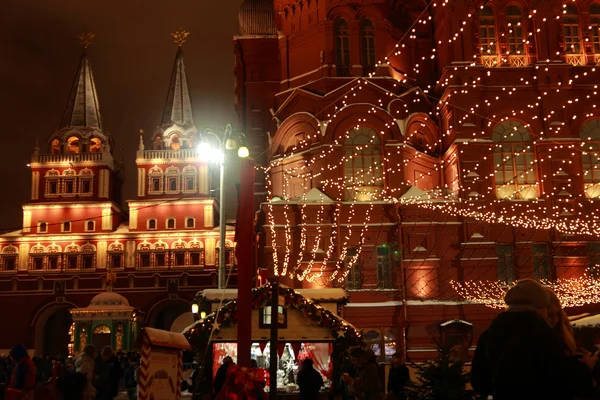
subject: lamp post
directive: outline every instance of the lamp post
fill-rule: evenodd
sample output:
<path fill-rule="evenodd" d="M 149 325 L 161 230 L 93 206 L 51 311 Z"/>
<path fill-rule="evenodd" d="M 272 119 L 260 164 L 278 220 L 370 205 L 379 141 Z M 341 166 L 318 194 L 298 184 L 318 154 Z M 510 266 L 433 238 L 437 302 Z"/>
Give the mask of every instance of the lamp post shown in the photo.
<path fill-rule="evenodd" d="M 244 145 L 238 146 L 238 144 L 232 137 L 232 127 L 229 123 L 225 128 L 223 132 L 222 138 L 210 130 L 206 130 L 202 132 L 215 138 L 219 146 L 218 150 L 214 149 L 206 142 L 201 142 L 199 148 L 200 157 L 219 163 L 219 229 L 220 237 L 219 256 L 218 279 L 218 289 L 224 289 L 226 285 L 226 236 L 225 199 L 224 181 L 226 168 L 226 151 L 237 149 L 238 157 L 244 158 L 249 156 L 249 149 Z M 243 138 L 243 134 L 238 134 Z"/>

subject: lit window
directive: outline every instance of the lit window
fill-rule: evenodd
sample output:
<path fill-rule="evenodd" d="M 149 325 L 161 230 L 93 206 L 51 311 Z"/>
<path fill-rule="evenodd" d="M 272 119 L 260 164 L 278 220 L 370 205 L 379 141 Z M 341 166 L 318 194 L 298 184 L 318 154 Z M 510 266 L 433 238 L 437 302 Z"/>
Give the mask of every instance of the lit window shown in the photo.
<path fill-rule="evenodd" d="M 187 217 L 186 220 L 186 228 L 194 228 L 195 226 L 195 219 L 192 217 Z"/>
<path fill-rule="evenodd" d="M 492 138 L 495 143 L 493 158 L 494 162 L 496 193 L 499 199 L 538 199 L 538 190 L 534 157 L 533 139 L 530 130 L 519 121 L 507 120 L 497 125 L 494 129 Z"/>
<path fill-rule="evenodd" d="M 280 318 L 277 316 L 273 316 L 271 312 L 271 306 L 265 306 L 259 310 L 259 328 L 266 328 L 270 327 L 273 318 Z M 278 313 L 283 315 L 283 323 L 279 323 L 278 326 L 281 328 L 287 328 L 287 309 L 282 306 L 278 306 Z"/>
<path fill-rule="evenodd" d="M 181 146 L 179 135 L 175 135 L 177 134 L 173 135 L 171 139 L 171 143 L 170 148 L 173 150 L 178 150 L 182 147 Z"/>
<path fill-rule="evenodd" d="M 590 5 L 590 12 L 591 32 L 591 36 L 593 47 L 594 54 L 600 55 L 600 3 L 594 3 Z"/>
<path fill-rule="evenodd" d="M 492 8 L 488 5 L 479 10 L 480 36 L 479 34 L 481 56 L 493 56 L 497 55 L 497 45 L 496 28 L 494 12 Z"/>
<path fill-rule="evenodd" d="M 62 232 L 71 232 L 71 223 L 70 221 L 66 221 L 62 223 Z"/>
<path fill-rule="evenodd" d="M 351 200 L 366 201 L 378 198 L 383 186 L 383 169 L 381 151 L 381 144 L 379 136 L 375 131 L 367 127 L 360 127 L 351 131 L 344 142 L 344 152 L 346 159 L 344 165 L 344 169 L 346 192 L 346 199 Z"/>
<path fill-rule="evenodd" d="M 522 12 L 520 8 L 516 5 L 512 5 L 507 7 L 506 12 L 508 25 L 507 29 L 508 33 L 509 45 L 509 55 L 524 55 L 524 42 L 522 22 Z"/>
<path fill-rule="evenodd" d="M 581 54 L 581 43 L 580 32 L 577 8 L 573 3 L 565 5 L 563 13 L 563 32 L 565 43 L 565 49 L 568 54 Z"/>
<path fill-rule="evenodd" d="M 397 352 L 396 335 L 392 330 L 392 328 L 368 328 L 369 330 L 362 335 L 366 343 L 368 348 L 370 348 L 377 357 L 379 362 L 387 362 L 391 361 L 393 355 Z M 383 331 L 383 335 L 380 333 Z M 383 348 L 383 354 L 381 353 Z"/>
<path fill-rule="evenodd" d="M 157 228 L 157 223 L 156 219 L 149 219 L 147 223 L 148 230 L 156 230 Z"/>
<path fill-rule="evenodd" d="M 67 152 L 70 153 L 79 153 L 80 151 L 80 140 L 77 136 L 72 136 L 67 139 Z"/>
<path fill-rule="evenodd" d="M 90 140 L 89 147 L 89 151 L 92 152 L 101 152 L 102 150 L 102 141 L 98 138 L 91 138 Z"/>
<path fill-rule="evenodd" d="M 51 152 L 52 154 L 56 154 L 60 153 L 60 143 L 59 139 L 53 139 L 51 142 Z"/>

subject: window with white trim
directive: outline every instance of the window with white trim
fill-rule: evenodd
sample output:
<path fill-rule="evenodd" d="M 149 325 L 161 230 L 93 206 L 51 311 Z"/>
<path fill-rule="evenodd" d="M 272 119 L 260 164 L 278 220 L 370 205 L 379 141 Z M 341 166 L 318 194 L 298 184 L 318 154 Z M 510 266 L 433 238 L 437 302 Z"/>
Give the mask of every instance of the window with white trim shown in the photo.
<path fill-rule="evenodd" d="M 195 228 L 195 218 L 193 217 L 186 217 L 185 220 L 185 227 L 188 228 Z"/>
<path fill-rule="evenodd" d="M 153 218 L 147 220 L 147 229 L 150 230 L 156 230 L 157 228 L 157 220 Z"/>
<path fill-rule="evenodd" d="M 95 222 L 90 220 L 85 222 L 85 231 L 87 232 L 91 232 L 95 231 Z"/>
<path fill-rule="evenodd" d="M 48 223 L 46 222 L 40 222 L 42 221 L 38 222 L 38 233 L 47 233 L 48 231 Z"/>
<path fill-rule="evenodd" d="M 166 229 L 176 229 L 176 222 L 175 218 L 167 218 L 166 223 Z"/>
<path fill-rule="evenodd" d="M 69 221 L 63 221 L 61 225 L 61 232 L 71 232 L 71 222 Z"/>

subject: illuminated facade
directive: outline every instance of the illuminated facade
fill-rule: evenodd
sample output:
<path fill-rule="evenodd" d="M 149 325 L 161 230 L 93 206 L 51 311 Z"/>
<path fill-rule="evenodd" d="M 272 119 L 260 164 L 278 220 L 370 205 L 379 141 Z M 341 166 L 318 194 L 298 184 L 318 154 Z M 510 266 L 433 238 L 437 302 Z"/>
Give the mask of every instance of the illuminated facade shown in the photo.
<path fill-rule="evenodd" d="M 577 1 L 565 3 L 546 0 L 537 2 L 473 1 L 434 2 L 424 9 L 422 3 L 391 1 L 244 0 L 240 13 L 240 35 L 233 40 L 236 54 L 236 106 L 252 145 L 268 150 L 260 162 L 265 172 L 265 195 L 262 199 L 262 264 L 292 287 L 345 287 L 351 296 L 342 316 L 364 332 L 378 352 L 386 345 L 388 355 L 405 347 L 411 360 L 430 358 L 436 337 L 459 347 L 464 355 L 497 311 L 467 302 L 453 289 L 451 281 L 511 281 L 525 277 L 553 279 L 579 277 L 599 262 L 600 246 L 598 239 L 598 147 L 600 132 L 596 106 L 600 3 Z"/>
<path fill-rule="evenodd" d="M 134 327 L 143 324 L 169 330 L 181 330 L 194 321 L 189 307 L 197 290 L 216 286 L 219 234 L 215 221 L 218 216 L 218 202 L 210 194 L 213 167 L 200 159 L 193 142 L 199 137 L 194 123 L 181 44 L 175 59 L 167 101 L 160 126 L 151 138 L 141 136 L 136 158 L 138 170 L 138 197 L 128 202 L 129 215 L 121 209 L 121 162 L 113 156 L 112 136 L 103 128 L 95 82 L 87 53 L 83 53 L 60 128 L 49 137 L 46 145 L 35 149 L 30 164 L 32 175 L 31 200 L 23 206 L 23 230 L 0 236 L 0 302 L 4 317 L 12 326 L 1 335 L 0 348 L 9 349 L 16 343 L 22 343 L 38 354 L 52 355 L 81 347 L 81 343 L 110 344 L 115 348 L 131 348 Z M 129 316 L 114 323 L 114 304 L 109 301 L 98 302 L 95 295 L 108 290 L 125 305 Z M 75 325 L 68 310 L 86 310 L 91 300 L 94 313 L 87 322 L 85 312 L 77 312 Z M 233 231 L 227 232 L 228 248 L 227 263 L 233 263 Z M 97 315 L 108 315 L 106 322 Z"/>

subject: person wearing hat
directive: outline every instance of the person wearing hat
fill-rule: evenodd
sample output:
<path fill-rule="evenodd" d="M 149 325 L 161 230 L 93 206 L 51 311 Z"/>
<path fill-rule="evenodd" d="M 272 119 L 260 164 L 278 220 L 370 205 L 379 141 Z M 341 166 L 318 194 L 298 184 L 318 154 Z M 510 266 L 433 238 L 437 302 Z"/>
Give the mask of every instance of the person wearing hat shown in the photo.
<path fill-rule="evenodd" d="M 495 400 L 529 400 L 533 399 L 556 400 L 567 400 L 591 395 L 590 390 L 594 388 L 591 371 L 595 359 L 587 355 L 583 355 L 580 360 L 566 356 L 562 341 L 550 326 L 547 310 L 551 305 L 551 298 L 546 288 L 537 281 L 530 279 L 522 279 L 505 294 L 506 310 L 497 316 L 488 329 L 480 336 L 472 364 L 471 376 L 473 389 L 484 396 L 492 395 Z"/>

